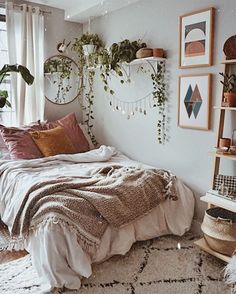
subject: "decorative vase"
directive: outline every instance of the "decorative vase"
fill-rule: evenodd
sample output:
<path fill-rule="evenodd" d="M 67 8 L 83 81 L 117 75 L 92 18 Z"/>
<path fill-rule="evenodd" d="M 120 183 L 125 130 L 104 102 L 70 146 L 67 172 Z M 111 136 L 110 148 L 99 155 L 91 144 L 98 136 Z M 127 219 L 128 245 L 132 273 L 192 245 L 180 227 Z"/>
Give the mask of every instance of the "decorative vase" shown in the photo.
<path fill-rule="evenodd" d="M 236 105 L 236 93 L 234 92 L 224 92 L 224 97 L 226 101 L 227 102 L 229 107 L 235 107 Z"/>
<path fill-rule="evenodd" d="M 87 56 L 96 52 L 96 47 L 98 46 L 91 44 L 86 44 L 88 45 L 84 45 L 82 46 L 84 54 L 85 55 Z"/>

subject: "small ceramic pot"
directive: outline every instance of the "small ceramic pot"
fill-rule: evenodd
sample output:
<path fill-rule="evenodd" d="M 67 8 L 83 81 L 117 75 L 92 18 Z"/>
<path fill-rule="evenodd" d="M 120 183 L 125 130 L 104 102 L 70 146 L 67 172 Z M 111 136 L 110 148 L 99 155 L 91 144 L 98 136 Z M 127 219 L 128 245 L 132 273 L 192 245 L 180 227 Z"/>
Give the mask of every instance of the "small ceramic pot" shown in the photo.
<path fill-rule="evenodd" d="M 229 138 L 220 138 L 219 141 L 219 147 L 221 148 L 225 147 L 230 148 L 231 143 L 231 139 Z"/>
<path fill-rule="evenodd" d="M 136 58 L 143 58 L 152 57 L 153 55 L 153 49 L 149 48 L 143 48 L 139 49 L 136 53 Z"/>
<path fill-rule="evenodd" d="M 83 45 L 82 48 L 83 46 L 84 55 L 85 55 L 87 56 L 96 52 L 96 47 L 98 46 L 91 44 L 87 44 L 89 45 Z"/>
<path fill-rule="evenodd" d="M 154 57 L 158 57 L 163 58 L 164 54 L 164 50 L 161 48 L 154 48 L 153 51 L 153 55 Z"/>
<path fill-rule="evenodd" d="M 229 107 L 235 107 L 236 105 L 236 93 L 234 92 L 224 92 L 224 98 L 226 99 L 226 103 L 227 102 Z"/>

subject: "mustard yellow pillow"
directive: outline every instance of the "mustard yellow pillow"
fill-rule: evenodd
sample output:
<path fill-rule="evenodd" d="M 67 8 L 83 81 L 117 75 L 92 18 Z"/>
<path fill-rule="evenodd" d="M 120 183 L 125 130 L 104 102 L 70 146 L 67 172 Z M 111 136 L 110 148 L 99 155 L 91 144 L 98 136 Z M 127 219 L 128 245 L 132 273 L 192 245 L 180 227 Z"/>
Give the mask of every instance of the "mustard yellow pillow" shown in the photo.
<path fill-rule="evenodd" d="M 76 153 L 76 152 L 75 148 L 62 127 L 58 126 L 58 127 L 49 130 L 41 131 L 29 132 L 31 136 L 35 143 L 38 147 L 41 152 L 45 157 L 60 154 L 69 154 Z"/>

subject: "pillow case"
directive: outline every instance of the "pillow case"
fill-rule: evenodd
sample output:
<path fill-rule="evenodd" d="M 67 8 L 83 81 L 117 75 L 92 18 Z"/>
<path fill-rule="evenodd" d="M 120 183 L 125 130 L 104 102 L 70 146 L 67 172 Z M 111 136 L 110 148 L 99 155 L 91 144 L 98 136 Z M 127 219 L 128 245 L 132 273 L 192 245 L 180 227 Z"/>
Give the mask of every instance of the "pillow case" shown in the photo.
<path fill-rule="evenodd" d="M 0 132 L 0 159 L 10 159 L 10 152 L 8 150 L 7 146 L 4 141 Z"/>
<path fill-rule="evenodd" d="M 77 153 L 81 152 L 85 152 L 90 150 L 89 148 L 89 144 L 87 140 L 77 122 L 76 118 L 75 113 L 71 113 L 58 120 L 53 122 L 49 122 L 43 125 L 46 130 L 48 130 L 59 126 L 63 127 L 67 135 L 71 141 L 74 146 Z"/>
<path fill-rule="evenodd" d="M 30 135 L 36 144 L 43 155 L 47 157 L 47 156 L 51 156 L 59 154 L 69 154 L 76 153 L 76 150 L 72 142 L 67 135 L 63 127 L 58 126 L 58 127 L 48 130 L 29 132 Z"/>
<path fill-rule="evenodd" d="M 87 131 L 87 126 L 84 124 L 80 123 L 79 126 L 83 133 L 85 137 L 88 142 L 89 146 L 90 151 L 91 150 L 95 149 L 95 147 L 92 141 L 91 140 L 91 139 Z"/>
<path fill-rule="evenodd" d="M 42 157 L 42 154 L 32 139 L 29 133 L 27 132 L 31 131 L 42 130 L 43 128 L 40 123 L 36 123 L 29 126 L 24 126 L 21 128 L 11 127 L 7 127 L 3 125 L 0 125 L 0 130 L 1 136 L 10 154 L 10 158 L 15 160 L 16 159 L 33 159 Z"/>

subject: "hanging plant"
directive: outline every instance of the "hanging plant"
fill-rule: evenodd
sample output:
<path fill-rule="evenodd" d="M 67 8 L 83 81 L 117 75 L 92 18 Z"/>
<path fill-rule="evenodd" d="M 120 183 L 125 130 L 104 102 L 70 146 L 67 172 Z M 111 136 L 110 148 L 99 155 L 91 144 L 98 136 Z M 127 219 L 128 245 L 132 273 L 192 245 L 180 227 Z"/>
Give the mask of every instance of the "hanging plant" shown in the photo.
<path fill-rule="evenodd" d="M 158 141 L 160 144 L 164 144 L 167 138 L 166 135 L 166 130 L 167 132 L 166 125 L 167 121 L 166 120 L 166 111 L 167 95 L 166 91 L 165 74 L 165 66 L 164 62 L 159 62 L 158 61 L 157 66 L 156 70 L 153 66 L 153 72 L 151 76 L 153 83 L 153 89 L 152 93 L 154 102 L 153 106 L 157 108 L 158 113 L 157 130 L 157 137 Z"/>
<path fill-rule="evenodd" d="M 93 126 L 92 120 L 94 120 L 93 111 L 94 100 L 93 87 L 95 71 L 93 70 L 88 70 L 87 74 L 88 74 L 87 80 L 88 84 L 87 87 L 88 89 L 86 93 L 85 94 L 85 104 L 83 105 L 83 109 L 85 112 L 85 116 L 86 118 L 84 122 L 86 124 L 88 133 L 94 146 L 97 146 L 98 144 L 92 130 Z"/>
<path fill-rule="evenodd" d="M 85 33 L 78 38 L 74 38 L 76 39 L 72 45 L 72 50 L 76 52 L 78 56 L 79 75 L 82 79 L 82 85 L 84 92 L 85 102 L 82 106 L 82 108 L 85 113 L 85 119 L 84 123 L 86 124 L 89 136 L 90 136 L 91 140 L 96 147 L 98 144 L 92 130 L 93 126 L 92 120 L 94 120 L 93 111 L 93 103 L 94 97 L 93 88 L 95 72 L 92 68 L 96 65 L 97 55 L 99 51 L 104 47 L 102 41 L 97 34 L 93 34 Z M 83 46 L 86 45 L 96 45 L 96 51 L 87 55 L 85 52 Z M 86 88 L 85 83 L 87 86 Z"/>

